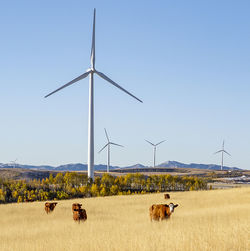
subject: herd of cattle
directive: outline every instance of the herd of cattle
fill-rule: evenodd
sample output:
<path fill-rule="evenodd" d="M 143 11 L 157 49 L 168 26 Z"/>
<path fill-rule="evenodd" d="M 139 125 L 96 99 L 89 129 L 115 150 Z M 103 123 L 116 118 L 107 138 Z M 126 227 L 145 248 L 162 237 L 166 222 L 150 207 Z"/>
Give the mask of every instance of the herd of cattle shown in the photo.
<path fill-rule="evenodd" d="M 87 214 L 85 209 L 81 208 L 83 204 L 75 203 L 73 205 L 72 203 L 73 220 L 80 223 L 80 221 L 84 221 L 87 220 Z M 55 208 L 58 203 L 56 202 L 46 202 L 45 205 L 45 210 L 47 214 L 48 214 L 54 211 Z"/>
<path fill-rule="evenodd" d="M 162 221 L 162 220 L 170 218 L 171 214 L 174 212 L 174 208 L 175 208 L 179 205 L 177 204 L 169 203 L 171 204 L 153 204 L 149 209 L 150 220 Z M 86 210 L 82 208 L 82 204 L 76 203 L 74 203 L 73 205 L 72 203 L 73 220 L 79 223 L 82 221 L 86 221 L 87 219 L 87 215 Z M 55 208 L 58 203 L 56 202 L 46 202 L 45 205 L 45 210 L 47 214 L 53 212 Z M 164 194 L 164 199 L 170 199 L 170 195 L 168 194 Z"/>

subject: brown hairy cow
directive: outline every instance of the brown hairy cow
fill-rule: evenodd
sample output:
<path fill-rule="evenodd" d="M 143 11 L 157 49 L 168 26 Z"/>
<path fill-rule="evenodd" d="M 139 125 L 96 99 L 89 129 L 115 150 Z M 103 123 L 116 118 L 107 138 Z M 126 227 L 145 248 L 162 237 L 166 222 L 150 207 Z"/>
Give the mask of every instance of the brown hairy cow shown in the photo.
<path fill-rule="evenodd" d="M 57 202 L 46 202 L 45 205 L 45 210 L 47 214 L 52 212 L 56 206 L 57 204 Z"/>
<path fill-rule="evenodd" d="M 77 209 L 79 210 L 74 210 L 73 213 L 73 220 L 77 222 L 77 220 L 79 224 L 81 222 L 79 221 L 83 221 L 87 220 L 87 216 L 86 211 L 85 209 Z"/>
<path fill-rule="evenodd" d="M 170 199 L 170 195 L 167 193 L 168 194 L 164 194 L 164 198 L 166 199 Z"/>
<path fill-rule="evenodd" d="M 166 219 L 170 218 L 171 215 L 174 211 L 174 207 L 175 209 L 178 205 L 179 204 L 174 205 L 173 203 L 168 204 L 170 205 L 164 204 L 156 204 L 152 205 L 149 209 L 150 217 L 151 222 L 153 220 L 157 220 L 157 221 Z"/>

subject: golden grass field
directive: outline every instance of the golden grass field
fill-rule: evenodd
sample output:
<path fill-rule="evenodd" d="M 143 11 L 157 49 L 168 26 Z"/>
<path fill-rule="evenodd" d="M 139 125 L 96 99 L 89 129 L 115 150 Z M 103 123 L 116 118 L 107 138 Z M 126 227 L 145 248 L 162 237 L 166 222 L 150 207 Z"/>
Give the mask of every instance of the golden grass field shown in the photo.
<path fill-rule="evenodd" d="M 142 251 L 169 250 L 181 250 L 185 251 L 194 250 L 208 250 L 219 251 L 250 250 L 250 187 L 218 190 L 183 192 L 170 192 L 171 199 L 167 201 L 163 199 L 163 193 L 153 194 L 124 196 L 104 197 L 59 201 L 55 211 L 48 216 L 44 211 L 44 202 L 23 203 L 17 204 L 0 205 L 0 250 L 8 251 L 23 250 L 54 250 L 87 250 L 121 250 Z M 173 202 L 179 204 L 169 220 L 160 222 L 149 222 L 149 206 L 155 203 L 165 203 Z M 73 202 L 81 202 L 88 213 L 88 220 L 80 224 L 73 222 L 71 207 Z"/>

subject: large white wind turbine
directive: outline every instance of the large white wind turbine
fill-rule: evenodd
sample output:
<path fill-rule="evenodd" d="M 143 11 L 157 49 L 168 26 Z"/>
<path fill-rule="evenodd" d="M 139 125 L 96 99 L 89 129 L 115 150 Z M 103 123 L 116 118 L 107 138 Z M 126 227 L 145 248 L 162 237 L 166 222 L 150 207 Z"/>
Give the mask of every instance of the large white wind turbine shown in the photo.
<path fill-rule="evenodd" d="M 103 151 L 106 147 L 108 148 L 107 153 L 107 173 L 109 172 L 110 162 L 110 145 L 114 145 L 122 147 L 124 146 L 117 144 L 110 141 L 107 133 L 106 129 L 104 128 L 106 136 L 108 142 L 99 152 L 99 153 Z"/>
<path fill-rule="evenodd" d="M 229 154 L 227 155 L 231 156 L 228 152 L 224 150 L 224 141 L 223 139 L 222 149 L 214 153 L 215 154 L 220 153 L 221 151 L 222 155 L 221 168 L 222 171 L 223 169 L 223 161 L 224 153 Z"/>
<path fill-rule="evenodd" d="M 71 81 L 45 96 L 45 98 L 66 87 L 72 84 L 89 76 L 89 111 L 88 132 L 88 177 L 94 179 L 94 74 L 96 74 L 100 77 L 107 81 L 111 84 L 120 89 L 140 102 L 142 102 L 142 101 L 126 90 L 112 80 L 104 74 L 100 72 L 95 69 L 95 15 L 96 11 L 94 8 L 93 27 L 92 37 L 91 56 L 91 65 L 89 69 L 84 73 Z"/>
<path fill-rule="evenodd" d="M 167 140 L 164 140 L 156 144 L 154 144 L 151 142 L 147 140 L 144 140 L 153 146 L 154 147 L 153 150 L 153 167 L 155 168 L 156 153 L 156 147 L 162 143 L 166 141 Z"/>

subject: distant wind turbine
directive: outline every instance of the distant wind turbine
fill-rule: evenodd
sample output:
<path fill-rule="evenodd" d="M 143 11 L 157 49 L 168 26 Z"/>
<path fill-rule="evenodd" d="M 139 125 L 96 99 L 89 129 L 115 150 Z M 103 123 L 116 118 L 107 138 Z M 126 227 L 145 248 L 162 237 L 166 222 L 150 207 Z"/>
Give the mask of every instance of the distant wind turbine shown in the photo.
<path fill-rule="evenodd" d="M 45 96 L 45 98 L 74 83 L 85 78 L 89 75 L 89 111 L 88 132 L 88 177 L 94 179 L 94 74 L 96 74 L 100 77 L 107 81 L 124 92 L 131 96 L 140 102 L 142 102 L 142 101 L 116 83 L 104 74 L 100 72 L 95 69 L 95 15 L 96 11 L 94 8 L 93 27 L 92 37 L 91 58 L 91 65 L 89 69 L 84 73 L 71 81 Z"/>
<path fill-rule="evenodd" d="M 214 153 L 215 154 L 220 153 L 221 151 L 222 155 L 221 168 L 222 171 L 223 169 L 223 161 L 224 153 L 229 154 L 227 155 L 231 156 L 228 152 L 224 150 L 224 141 L 223 139 L 222 149 Z"/>
<path fill-rule="evenodd" d="M 156 144 L 154 144 L 151 142 L 147 140 L 144 140 L 153 146 L 154 147 L 153 150 L 153 166 L 155 169 L 156 155 L 156 147 L 162 143 L 166 141 L 167 140 L 164 140 Z"/>
<path fill-rule="evenodd" d="M 14 169 L 15 167 L 16 169 L 16 163 L 17 159 L 16 159 L 12 161 L 10 161 L 10 162 Z"/>
<path fill-rule="evenodd" d="M 114 145 L 122 147 L 124 147 L 124 146 L 111 142 L 110 142 L 106 129 L 103 130 L 105 130 L 105 134 L 108 142 L 99 152 L 100 153 L 107 147 L 108 147 L 107 154 L 107 173 L 109 173 L 110 163 L 110 145 Z"/>

